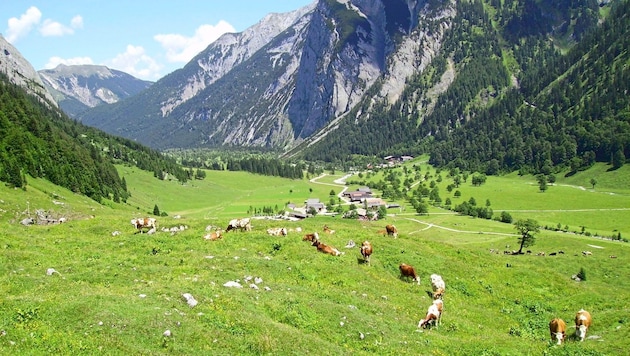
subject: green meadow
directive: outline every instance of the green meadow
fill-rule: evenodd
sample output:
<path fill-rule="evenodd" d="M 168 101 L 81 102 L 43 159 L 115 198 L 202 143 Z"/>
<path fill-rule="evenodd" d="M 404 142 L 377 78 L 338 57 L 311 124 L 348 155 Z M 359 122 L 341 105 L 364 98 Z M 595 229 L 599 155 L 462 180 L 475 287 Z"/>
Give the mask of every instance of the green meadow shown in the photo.
<path fill-rule="evenodd" d="M 630 243 L 603 238 L 617 232 L 623 238 L 630 236 L 630 173 L 625 166 L 611 173 L 602 165 L 569 177 L 560 176 L 543 194 L 532 176 L 488 177 L 485 185 L 471 186 L 470 179 L 459 186 L 459 199 L 445 189 L 453 179 L 418 160 L 422 174 L 443 175 L 439 186 L 442 199 L 450 197 L 455 205 L 474 197 L 480 206 L 488 200 L 495 216 L 506 210 L 516 219 L 535 218 L 541 225 L 569 227 L 568 232 L 540 229 L 530 255 L 507 255 L 502 251 L 518 249 L 514 225 L 459 215 L 448 209 L 431 207 L 428 215 L 418 215 L 402 200 L 402 209 L 390 209 L 385 220 L 361 221 L 321 215 L 299 221 L 252 219 L 252 232 L 229 232 L 219 241 L 204 240 L 207 225 L 225 227 L 230 219 L 248 216 L 248 210 L 269 207 L 283 209 L 288 202 L 300 206 L 309 197 L 328 202 L 331 189 L 338 193 L 344 188 L 333 182 L 346 174 L 339 171 L 311 181 L 265 177 L 242 172 L 208 171 L 205 179 L 184 183 L 156 180 L 151 173 L 124 166 L 118 167 L 132 195 L 125 204 L 100 204 L 44 181 L 30 178 L 26 190 L 0 188 L 0 354 L 215 355 L 267 354 L 274 355 L 332 354 L 489 355 L 626 355 L 630 330 Z M 447 284 L 441 326 L 418 330 L 417 325 L 431 303 L 429 274 L 441 274 Z M 158 217 L 159 227 L 187 226 L 178 233 L 137 234 L 129 219 L 149 215 L 156 204 L 167 216 Z M 581 307 L 591 312 L 594 321 L 584 342 L 574 340 L 573 316 Z M 61 225 L 24 226 L 18 222 L 39 209 L 69 220 Z M 564 319 L 569 327 L 566 344 L 557 347 L 550 341 L 548 323 L 554 316 Z M 345 252 L 337 257 L 321 254 L 301 237 L 308 232 L 318 232 L 322 241 Z M 345 248 L 350 240 L 358 244 L 367 239 L 375 246 L 370 264 L 363 262 L 357 247 Z M 399 278 L 398 264 L 412 264 L 421 277 L 421 285 Z M 290 230 L 287 237 L 268 237 L 266 228 L 284 226 Z M 381 234 L 385 224 L 396 224 L 400 235 L 395 239 Z M 191 307 L 181 295 L 189 292 L 198 303 Z M 587 278 L 579 283 L 570 278 L 582 270 Z M 332 236 L 322 233 L 324 224 L 337 231 Z M 241 283 L 242 288 L 223 286 L 229 281 Z M 369 177 L 376 182 L 382 172 Z M 598 180 L 593 190 L 589 179 Z"/>

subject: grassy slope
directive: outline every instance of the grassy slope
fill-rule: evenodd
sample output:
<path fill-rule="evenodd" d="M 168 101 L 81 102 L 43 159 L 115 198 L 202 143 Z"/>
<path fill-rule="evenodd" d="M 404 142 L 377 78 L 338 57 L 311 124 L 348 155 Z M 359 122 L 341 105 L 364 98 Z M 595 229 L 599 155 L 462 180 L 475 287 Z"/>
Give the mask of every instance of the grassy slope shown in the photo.
<path fill-rule="evenodd" d="M 455 355 L 488 354 L 622 354 L 626 350 L 630 309 L 629 244 L 542 230 L 533 250 L 550 252 L 562 249 L 567 253 L 555 257 L 491 255 L 489 249 L 513 249 L 517 242 L 512 225 L 445 214 L 422 216 L 391 213 L 386 222 L 396 224 L 402 235 L 396 240 L 377 234 L 385 222 L 360 222 L 322 216 L 295 223 L 256 220 L 252 233 L 231 233 L 215 243 L 202 239 L 206 224 L 223 226 L 230 218 L 243 216 L 248 208 L 302 201 L 311 196 L 326 199 L 331 186 L 226 172 L 208 172 L 208 179 L 185 186 L 154 180 L 149 174 L 120 167 L 133 195 L 129 206 L 105 207 L 41 181 L 31 180 L 28 192 L 0 187 L 0 276 L 0 329 L 7 333 L 0 337 L 0 353 L 39 354 L 43 353 L 176 354 L 306 354 L 354 354 L 358 353 Z M 579 308 L 591 310 L 595 323 L 588 333 L 602 338 L 579 343 L 571 340 L 561 348 L 549 345 L 547 322 L 557 315 L 569 323 Z M 266 236 L 264 229 L 273 226 L 301 227 L 306 231 L 320 231 L 326 223 L 338 232 L 321 240 L 347 252 L 340 258 L 319 254 L 294 232 L 283 238 Z M 418 332 L 415 327 L 430 303 L 428 274 L 440 273 L 447 282 L 443 326 Z M 480 204 L 486 191 L 496 212 L 499 205 L 509 208 L 524 198 L 507 198 L 505 192 L 522 185 L 519 177 L 489 178 L 485 186 L 461 188 L 464 200 L 470 189 Z M 171 215 L 160 219 L 161 227 L 185 223 L 191 228 L 178 234 L 135 235 L 128 220 L 153 208 L 154 203 Z M 74 216 L 66 225 L 23 227 L 16 223 L 29 200 L 30 209 L 43 208 Z M 343 248 L 350 239 L 358 243 L 367 238 L 376 246 L 371 266 L 359 263 L 357 249 Z M 261 290 L 225 288 L 222 283 L 248 276 L 262 277 Z M 402 261 L 414 265 L 423 278 L 420 286 L 399 279 L 397 267 Z M 599 204 L 591 192 L 574 189 L 571 197 L 555 197 L 552 201 L 574 199 L 574 204 Z M 535 185 L 529 187 L 532 204 L 558 190 L 559 185 L 539 194 Z M 200 302 L 194 309 L 189 308 L 180 295 L 189 292 Z M 584 267 L 588 281 L 578 284 L 569 278 Z M 57 269 L 61 275 L 46 276 L 46 268 Z M 603 189 L 604 179 L 598 178 L 596 190 Z M 174 335 L 169 339 L 161 335 L 169 328 Z M 582 250 L 591 250 L 594 256 L 582 257 Z M 115 230 L 123 232 L 118 237 L 110 234 Z"/>

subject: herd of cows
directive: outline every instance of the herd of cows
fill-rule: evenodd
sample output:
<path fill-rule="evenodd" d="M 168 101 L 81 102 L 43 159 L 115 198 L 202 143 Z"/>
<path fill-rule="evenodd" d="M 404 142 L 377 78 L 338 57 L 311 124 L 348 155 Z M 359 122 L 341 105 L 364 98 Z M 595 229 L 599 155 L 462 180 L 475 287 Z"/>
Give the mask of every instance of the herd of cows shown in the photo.
<path fill-rule="evenodd" d="M 432 274 L 430 278 L 433 292 L 433 302 L 428 308 L 425 317 L 419 321 L 418 328 L 425 328 L 431 325 L 440 326 L 444 305 L 445 282 L 440 275 Z M 339 256 L 345 254 L 336 248 L 322 242 L 317 232 L 303 234 L 302 240 L 310 242 L 312 246 L 316 247 L 317 251 L 335 256 Z M 577 312 L 575 319 L 576 336 L 580 341 L 584 341 L 586 333 L 592 322 L 591 316 L 589 312 L 582 309 Z M 550 321 L 549 326 L 551 340 L 559 345 L 563 343 L 566 337 L 566 322 L 559 318 L 555 318 Z M 149 233 L 154 233 L 157 229 L 157 222 L 155 218 L 145 218 L 131 219 L 131 224 L 141 233 L 147 228 Z M 231 219 L 224 232 L 237 231 L 252 231 L 250 218 Z M 405 263 L 400 263 L 399 268 L 401 280 L 410 278 L 420 285 L 420 279 L 413 266 Z M 360 253 L 364 261 L 369 264 L 373 249 L 372 244 L 366 240 L 360 245 Z M 210 227 L 205 230 L 214 230 L 203 236 L 205 240 L 217 240 L 223 238 L 223 229 Z M 268 228 L 267 233 L 271 236 L 288 236 L 288 229 L 284 227 Z M 388 224 L 385 229 L 378 232 L 395 238 L 399 235 L 397 229 L 394 225 Z M 332 234 L 336 232 L 324 224 L 323 230 L 324 234 Z M 296 232 L 302 232 L 299 227 Z M 345 247 L 353 247 L 353 244 Z"/>

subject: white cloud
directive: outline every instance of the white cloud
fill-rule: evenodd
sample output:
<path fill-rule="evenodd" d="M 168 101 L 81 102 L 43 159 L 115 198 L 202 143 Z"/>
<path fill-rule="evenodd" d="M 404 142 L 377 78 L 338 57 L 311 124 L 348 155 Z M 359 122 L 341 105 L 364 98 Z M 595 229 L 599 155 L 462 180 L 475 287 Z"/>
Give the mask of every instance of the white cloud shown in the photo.
<path fill-rule="evenodd" d="M 74 34 L 74 29 L 83 28 L 83 18 L 79 15 L 76 16 L 71 19 L 71 25 L 67 26 L 55 21 L 48 19 L 44 20 L 43 24 L 41 25 L 39 30 L 43 37 L 56 36 L 61 36 Z"/>
<path fill-rule="evenodd" d="M 40 22 L 42 14 L 40 10 L 37 7 L 31 6 L 25 13 L 21 15 L 19 19 L 15 17 L 10 18 L 8 21 L 8 27 L 6 31 L 6 40 L 11 43 L 14 43 L 19 38 L 27 35 L 32 29 L 36 25 Z"/>
<path fill-rule="evenodd" d="M 159 34 L 154 36 L 155 40 L 160 43 L 167 52 L 167 60 L 171 62 L 188 62 L 196 55 L 203 50 L 210 44 L 216 40 L 222 35 L 229 32 L 236 32 L 235 28 L 226 21 L 221 20 L 215 26 L 206 24 L 198 27 L 193 36 L 189 37 L 177 34 Z"/>
<path fill-rule="evenodd" d="M 52 69 L 56 67 L 60 64 L 69 65 L 77 65 L 90 64 L 94 64 L 90 57 L 77 57 L 65 59 L 55 56 L 56 57 L 51 57 L 45 65 L 45 69 Z"/>
<path fill-rule="evenodd" d="M 78 15 L 77 15 L 73 17 L 71 21 L 71 27 L 75 29 L 78 29 L 83 28 L 83 20 L 82 16 Z"/>
<path fill-rule="evenodd" d="M 116 57 L 106 62 L 105 65 L 113 69 L 119 70 L 141 79 L 148 80 L 158 80 L 160 75 L 159 71 L 163 68 L 154 59 L 147 55 L 143 47 L 139 46 L 127 45 L 125 52 L 117 55 Z"/>
<path fill-rule="evenodd" d="M 73 29 L 58 22 L 50 20 L 51 19 L 46 19 L 41 26 L 39 30 L 43 37 L 56 36 L 61 36 L 75 33 Z"/>

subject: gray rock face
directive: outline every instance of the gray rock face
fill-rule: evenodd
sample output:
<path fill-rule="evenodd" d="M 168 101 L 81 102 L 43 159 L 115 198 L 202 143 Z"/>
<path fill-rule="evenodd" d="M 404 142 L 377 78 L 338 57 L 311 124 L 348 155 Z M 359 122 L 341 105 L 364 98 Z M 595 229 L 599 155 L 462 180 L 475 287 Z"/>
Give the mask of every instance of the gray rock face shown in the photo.
<path fill-rule="evenodd" d="M 40 98 L 51 105 L 56 107 L 57 105 L 54 99 L 45 87 L 37 72 L 32 66 L 13 45 L 6 41 L 4 37 L 0 34 L 0 71 L 7 75 L 10 82 L 24 88 L 27 92 Z"/>
<path fill-rule="evenodd" d="M 134 95 L 150 86 L 152 82 L 141 80 L 126 73 L 98 65 L 60 65 L 53 69 L 39 71 L 40 76 L 47 89 L 52 93 L 59 105 L 69 116 L 74 117 L 80 112 L 104 104 L 111 104 Z"/>
<path fill-rule="evenodd" d="M 290 13 L 269 15 L 251 28 L 239 34 L 226 34 L 210 45 L 183 68 L 168 75 L 143 93 L 107 110 L 89 111 L 80 117 L 84 123 L 95 126 L 111 133 L 131 138 L 154 148 L 238 146 L 269 147 L 286 151 L 306 140 L 315 140 L 334 129 L 338 119 L 346 115 L 362 101 L 396 101 L 403 91 L 407 79 L 425 68 L 439 50 L 441 37 L 454 15 L 453 1 L 442 1 L 438 10 L 419 0 L 318 0 L 308 6 Z M 368 90 L 378 81 L 381 89 L 377 91 Z"/>

